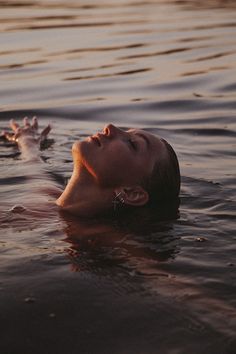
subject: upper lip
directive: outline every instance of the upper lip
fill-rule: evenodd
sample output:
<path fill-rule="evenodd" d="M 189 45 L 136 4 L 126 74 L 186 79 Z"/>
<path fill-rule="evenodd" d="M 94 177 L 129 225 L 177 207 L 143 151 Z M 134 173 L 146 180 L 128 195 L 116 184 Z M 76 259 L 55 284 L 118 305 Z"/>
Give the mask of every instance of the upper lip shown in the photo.
<path fill-rule="evenodd" d="M 100 146 L 101 146 L 101 140 L 99 134 L 95 134 L 97 135 L 92 135 L 91 138 L 93 140 Z"/>

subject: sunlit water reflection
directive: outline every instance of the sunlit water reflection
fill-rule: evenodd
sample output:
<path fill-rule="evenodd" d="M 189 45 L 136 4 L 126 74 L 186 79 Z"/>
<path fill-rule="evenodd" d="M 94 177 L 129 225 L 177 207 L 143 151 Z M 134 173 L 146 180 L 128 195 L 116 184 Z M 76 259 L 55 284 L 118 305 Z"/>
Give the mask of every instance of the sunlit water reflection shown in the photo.
<path fill-rule="evenodd" d="M 38 115 L 42 126 L 49 121 L 53 124 L 52 136 L 54 143 L 44 152 L 46 176 L 44 182 L 38 179 L 37 166 L 29 168 L 22 163 L 15 146 L 0 142 L 1 185 L 0 228 L 1 271 L 0 290 L 3 339 L 0 344 L 1 353 L 41 352 L 45 349 L 51 352 L 64 353 L 66 345 L 69 353 L 106 353 L 146 353 L 235 353 L 235 230 L 235 127 L 236 7 L 234 1 L 100 1 L 41 1 L 0 1 L 0 121 L 1 129 L 6 129 L 10 118 Z M 53 196 L 48 199 L 45 187 L 56 183 L 61 188 L 71 173 L 72 163 L 70 151 L 72 143 L 103 127 L 109 121 L 121 127 L 140 127 L 162 136 L 171 142 L 178 154 L 182 173 L 182 183 L 180 219 L 174 222 L 159 223 L 154 221 L 147 223 L 121 225 L 94 220 L 88 223 L 61 216 L 53 205 Z M 30 309 L 24 299 L 33 298 Z M 23 205 L 27 210 L 14 208 Z M 12 331 L 16 340 L 12 344 Z"/>

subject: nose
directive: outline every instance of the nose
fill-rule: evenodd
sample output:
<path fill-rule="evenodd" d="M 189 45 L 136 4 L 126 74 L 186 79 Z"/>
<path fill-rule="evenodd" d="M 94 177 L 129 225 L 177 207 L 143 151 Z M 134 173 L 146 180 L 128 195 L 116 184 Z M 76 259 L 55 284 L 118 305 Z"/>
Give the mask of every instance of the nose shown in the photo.
<path fill-rule="evenodd" d="M 125 133 L 125 132 L 112 124 L 109 124 L 104 127 L 103 132 L 106 136 L 111 137 L 115 137 L 119 135 L 124 135 Z"/>

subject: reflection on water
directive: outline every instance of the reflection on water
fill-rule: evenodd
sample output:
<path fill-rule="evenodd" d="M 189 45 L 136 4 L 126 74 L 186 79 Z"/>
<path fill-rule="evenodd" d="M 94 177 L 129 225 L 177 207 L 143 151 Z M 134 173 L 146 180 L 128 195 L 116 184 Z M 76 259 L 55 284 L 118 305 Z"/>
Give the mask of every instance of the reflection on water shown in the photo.
<path fill-rule="evenodd" d="M 158 220 L 152 220 L 148 219 L 141 222 L 137 222 L 137 217 L 130 218 L 133 220 L 120 220 L 88 221 L 84 222 L 75 220 L 72 216 L 64 215 L 63 218 L 66 223 L 65 233 L 67 238 L 64 240 L 72 245 L 69 249 L 69 254 L 74 265 L 74 269 L 81 269 L 82 266 L 87 270 L 97 273 L 103 271 L 109 266 L 109 272 L 112 272 L 112 265 L 115 273 L 118 266 L 120 271 L 124 270 L 124 273 L 130 272 L 140 274 L 148 272 L 147 263 L 153 264 L 152 274 L 158 276 L 158 267 L 155 272 L 155 264 L 157 267 L 159 262 L 163 262 L 173 258 L 177 250 L 176 238 L 172 235 L 172 229 L 171 222 L 158 222 Z"/>
<path fill-rule="evenodd" d="M 66 346 L 70 353 L 105 353 L 134 353 L 166 353 L 235 353 L 235 237 L 234 233 L 235 203 L 235 101 L 236 33 L 235 1 L 208 0 L 168 1 L 80 1 L 41 0 L 35 1 L 0 1 L 0 129 L 6 129 L 10 118 L 38 115 L 42 125 L 49 121 L 53 124 L 52 137 L 55 143 L 43 152 L 45 173 L 42 181 L 37 166 L 28 167 L 22 163 L 16 146 L 0 141 L 0 233 L 1 269 L 0 290 L 3 338 L 0 349 L 4 353 L 32 352 L 37 353 L 44 351 L 63 353 Z M 179 156 L 182 174 L 182 183 L 180 216 L 179 220 L 161 222 L 156 219 L 118 222 L 99 220 L 83 221 L 59 214 L 53 203 L 56 196 L 48 196 L 47 188 L 55 183 L 60 190 L 70 175 L 72 167 L 71 146 L 76 139 L 81 139 L 99 129 L 109 121 L 123 128 L 141 127 L 170 141 Z M 25 298 L 36 299 L 30 306 L 24 303 Z"/>

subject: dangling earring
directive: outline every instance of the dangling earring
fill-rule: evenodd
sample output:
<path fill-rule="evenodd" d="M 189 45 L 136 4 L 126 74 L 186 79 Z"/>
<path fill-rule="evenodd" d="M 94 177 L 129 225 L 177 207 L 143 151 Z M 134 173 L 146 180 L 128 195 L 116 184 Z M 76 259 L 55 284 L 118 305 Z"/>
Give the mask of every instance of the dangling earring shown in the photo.
<path fill-rule="evenodd" d="M 113 206 L 114 211 L 116 211 L 118 207 L 119 206 L 123 205 L 125 202 L 124 198 L 122 196 L 122 192 L 117 193 L 119 194 L 115 193 L 115 197 L 113 201 L 112 200 Z"/>

